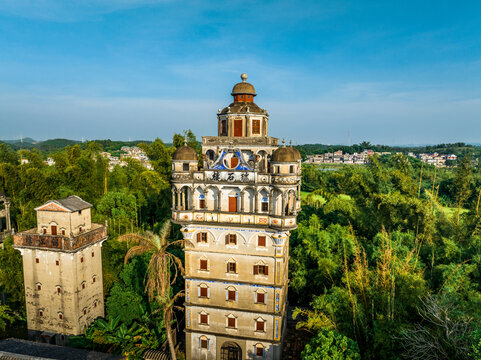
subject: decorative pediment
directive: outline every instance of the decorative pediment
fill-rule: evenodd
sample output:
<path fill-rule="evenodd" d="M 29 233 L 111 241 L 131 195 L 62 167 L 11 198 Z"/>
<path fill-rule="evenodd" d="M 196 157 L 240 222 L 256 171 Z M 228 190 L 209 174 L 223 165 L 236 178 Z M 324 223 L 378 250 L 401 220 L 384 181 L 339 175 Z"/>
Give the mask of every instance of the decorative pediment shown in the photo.
<path fill-rule="evenodd" d="M 52 201 L 51 202 L 47 202 L 47 203 L 35 209 L 37 211 L 46 211 L 65 212 L 70 212 L 70 210 Z"/>

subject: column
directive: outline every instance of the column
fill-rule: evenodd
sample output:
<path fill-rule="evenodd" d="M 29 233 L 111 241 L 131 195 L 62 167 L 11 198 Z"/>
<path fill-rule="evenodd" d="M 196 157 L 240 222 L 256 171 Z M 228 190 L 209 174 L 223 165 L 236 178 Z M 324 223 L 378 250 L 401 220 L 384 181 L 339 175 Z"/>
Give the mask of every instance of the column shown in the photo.
<path fill-rule="evenodd" d="M 181 190 L 182 196 L 182 205 L 184 210 L 187 210 L 186 201 L 185 190 L 183 189 Z"/>
<path fill-rule="evenodd" d="M 174 209 L 176 209 L 175 196 L 175 188 L 172 188 L 172 209 L 176 210 Z"/>
<path fill-rule="evenodd" d="M 282 196 L 282 200 L 281 215 L 282 216 L 286 215 L 285 212 L 286 198 L 285 193 L 282 193 L 281 196 Z"/>
<path fill-rule="evenodd" d="M 241 207 L 240 211 L 243 212 L 244 212 L 244 191 L 241 191 L 240 193 Z"/>
<path fill-rule="evenodd" d="M 258 213 L 258 191 L 256 187 L 255 192 L 255 202 L 254 209 L 255 213 Z"/>
<path fill-rule="evenodd" d="M 8 200 L 6 200 L 4 204 L 5 205 L 6 215 L 6 230 L 9 231 L 11 230 L 10 210 L 10 201 Z"/>
<path fill-rule="evenodd" d="M 181 192 L 179 189 L 177 192 L 177 205 L 176 209 L 179 210 L 181 210 Z"/>
<path fill-rule="evenodd" d="M 222 204 L 222 196 L 221 189 L 218 189 L 218 196 L 217 211 L 221 211 L 222 207 L 221 202 Z"/>

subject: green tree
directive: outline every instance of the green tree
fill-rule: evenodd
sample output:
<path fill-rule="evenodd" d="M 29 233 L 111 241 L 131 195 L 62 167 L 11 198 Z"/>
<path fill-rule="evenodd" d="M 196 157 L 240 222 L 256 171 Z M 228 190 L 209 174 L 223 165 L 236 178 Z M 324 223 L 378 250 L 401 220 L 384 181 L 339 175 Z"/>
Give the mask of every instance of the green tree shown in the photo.
<path fill-rule="evenodd" d="M 173 340 L 171 324 L 173 315 L 173 310 L 175 301 L 184 295 L 183 291 L 176 294 L 171 294 L 171 285 L 176 281 L 179 270 L 182 275 L 184 270 L 181 260 L 169 251 L 168 248 L 177 244 L 182 244 L 185 240 L 169 241 L 170 231 L 171 227 L 170 220 L 166 220 L 158 234 L 147 232 L 143 234 L 127 234 L 119 237 L 119 241 L 128 241 L 135 245 L 129 249 L 125 257 L 125 263 L 135 256 L 147 253 L 152 252 L 152 256 L 149 263 L 147 271 L 147 279 L 145 288 L 150 300 L 156 300 L 163 309 L 163 316 L 166 328 L 168 342 L 172 359 L 176 359 L 175 345 Z M 172 276 L 172 271 L 173 269 L 174 275 Z"/>
<path fill-rule="evenodd" d="M 306 345 L 301 355 L 303 360 L 360 360 L 361 358 L 356 342 L 339 333 L 332 330 L 322 330 Z"/>

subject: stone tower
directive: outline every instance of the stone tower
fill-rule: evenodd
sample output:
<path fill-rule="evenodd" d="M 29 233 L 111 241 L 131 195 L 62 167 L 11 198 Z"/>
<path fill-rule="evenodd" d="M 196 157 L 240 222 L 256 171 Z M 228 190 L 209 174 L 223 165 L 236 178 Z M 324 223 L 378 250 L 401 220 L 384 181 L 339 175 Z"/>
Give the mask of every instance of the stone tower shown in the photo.
<path fill-rule="evenodd" d="M 71 196 L 60 200 L 52 200 L 35 209 L 37 213 L 37 227 L 14 235 L 15 247 L 22 253 L 23 263 L 28 330 L 30 338 L 61 344 L 65 344 L 68 335 L 79 335 L 95 318 L 104 316 L 101 245 L 107 238 L 107 227 L 91 222 L 91 205 L 77 196 Z"/>
<path fill-rule="evenodd" d="M 173 198 L 172 221 L 181 225 L 185 240 L 186 296 L 185 300 L 186 330 L 186 359 L 281 359 L 282 343 L 285 331 L 290 230 L 297 228 L 296 217 L 300 207 L 301 158 L 297 150 L 284 144 L 279 148 L 278 139 L 268 136 L 269 114 L 254 103 L 255 89 L 247 80 L 247 74 L 241 74 L 242 81 L 234 86 L 232 93 L 234 102 L 218 112 L 218 136 L 202 138 L 203 168 L 199 169 L 197 153 L 186 145 L 177 149 L 173 156 L 172 193 Z"/>

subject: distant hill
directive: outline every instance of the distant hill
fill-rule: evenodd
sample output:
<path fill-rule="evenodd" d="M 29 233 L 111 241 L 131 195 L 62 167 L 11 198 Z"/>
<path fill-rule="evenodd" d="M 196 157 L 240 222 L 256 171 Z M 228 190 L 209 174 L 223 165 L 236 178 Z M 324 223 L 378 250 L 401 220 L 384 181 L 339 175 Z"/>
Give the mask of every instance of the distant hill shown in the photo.
<path fill-rule="evenodd" d="M 23 138 L 21 142 L 20 139 L 10 140 L 0 140 L 0 142 L 8 143 L 9 144 L 24 143 L 33 144 L 37 142 L 37 141 L 29 137 L 25 137 L 27 138 Z"/>
<path fill-rule="evenodd" d="M 0 142 L 4 142 L 8 144 L 15 150 L 36 148 L 40 151 L 44 151 L 49 152 L 57 150 L 65 147 L 71 145 L 79 144 L 80 141 L 65 139 L 53 139 L 42 141 L 37 142 L 31 138 L 25 138 L 22 142 L 16 140 L 13 142 L 4 141 L 0 141 Z M 25 142 L 26 139 L 33 140 L 30 142 Z"/>

